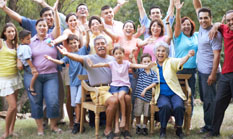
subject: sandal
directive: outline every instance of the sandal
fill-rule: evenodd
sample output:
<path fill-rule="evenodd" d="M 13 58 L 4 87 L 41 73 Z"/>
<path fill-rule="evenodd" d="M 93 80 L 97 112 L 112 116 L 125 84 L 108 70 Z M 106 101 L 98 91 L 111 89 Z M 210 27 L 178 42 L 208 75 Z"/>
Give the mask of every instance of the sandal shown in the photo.
<path fill-rule="evenodd" d="M 128 130 L 124 131 L 121 132 L 121 133 L 125 139 L 130 139 L 132 136 Z"/>
<path fill-rule="evenodd" d="M 51 130 L 53 133 L 60 134 L 62 133 L 62 129 L 58 128 L 54 130 L 54 129 Z"/>
<path fill-rule="evenodd" d="M 105 135 L 105 133 L 103 133 L 103 136 L 107 138 L 108 139 L 114 139 L 115 135 L 112 130 L 108 135 Z"/>
<path fill-rule="evenodd" d="M 114 139 L 120 139 L 121 133 L 122 132 L 117 132 L 119 133 L 114 133 Z"/>
<path fill-rule="evenodd" d="M 36 90 L 30 90 L 30 88 L 28 88 L 29 93 L 33 96 L 36 96 L 38 94 L 34 91 Z"/>

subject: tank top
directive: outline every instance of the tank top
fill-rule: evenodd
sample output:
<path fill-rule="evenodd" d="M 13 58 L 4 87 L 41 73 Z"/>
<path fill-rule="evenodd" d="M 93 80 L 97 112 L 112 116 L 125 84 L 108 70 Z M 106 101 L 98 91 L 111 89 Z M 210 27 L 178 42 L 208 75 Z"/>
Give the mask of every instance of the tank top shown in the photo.
<path fill-rule="evenodd" d="M 1 40 L 2 42 L 2 48 L 0 50 L 0 77 L 5 77 L 16 74 L 17 73 L 17 69 L 16 67 L 17 59 L 16 61 L 17 57 L 16 51 L 17 50 L 8 48 L 6 42 Z"/>

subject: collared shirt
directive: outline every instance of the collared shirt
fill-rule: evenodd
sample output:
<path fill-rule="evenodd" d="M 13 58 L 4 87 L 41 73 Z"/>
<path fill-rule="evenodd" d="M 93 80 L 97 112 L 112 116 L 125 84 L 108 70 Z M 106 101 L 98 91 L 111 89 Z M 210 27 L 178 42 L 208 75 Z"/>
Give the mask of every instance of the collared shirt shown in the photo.
<path fill-rule="evenodd" d="M 152 89 L 146 91 L 145 95 L 143 98 L 141 95 L 142 91 L 147 87 L 153 83 L 157 83 L 159 82 L 157 76 L 156 72 L 152 70 L 150 70 L 150 73 L 146 73 L 145 69 L 138 69 L 137 68 L 136 73 L 138 76 L 136 88 L 136 93 L 135 91 L 134 96 L 141 99 L 142 100 L 147 101 L 145 102 L 150 102 L 152 97 Z"/>
<path fill-rule="evenodd" d="M 198 39 L 198 46 L 197 61 L 197 65 L 198 71 L 204 74 L 210 74 L 212 71 L 213 65 L 214 55 L 213 51 L 216 50 L 221 50 L 222 48 L 222 36 L 220 32 L 218 32 L 217 37 L 212 40 L 211 39 L 210 40 L 208 35 L 210 30 L 211 30 L 212 26 L 211 26 L 206 29 L 204 29 L 200 26 L 199 30 Z M 218 68 L 217 72 L 220 72 L 220 63 Z"/>
<path fill-rule="evenodd" d="M 233 31 L 229 29 L 229 27 L 228 26 L 223 24 L 223 25 L 220 26 L 220 32 L 222 33 L 224 40 L 224 54 L 225 54 L 223 66 L 222 70 L 222 74 L 228 73 L 232 73 L 233 71 Z"/>
<path fill-rule="evenodd" d="M 39 40 L 38 36 L 36 35 L 31 39 L 30 48 L 31 46 L 32 56 L 32 63 L 36 68 L 39 74 L 44 74 L 53 73 L 57 72 L 57 64 L 56 64 L 49 60 L 44 57 L 44 55 L 46 55 L 50 56 L 55 59 L 57 58 L 57 51 L 56 47 L 52 47 L 48 46 L 47 39 L 53 39 L 51 34 L 47 34 L 43 41 Z"/>
<path fill-rule="evenodd" d="M 23 64 L 24 66 L 28 66 L 28 63 L 25 61 L 29 59 L 29 60 L 33 60 L 31 58 L 32 54 L 31 49 L 29 45 L 24 45 L 22 44 L 18 46 L 17 51 L 17 56 Z"/>

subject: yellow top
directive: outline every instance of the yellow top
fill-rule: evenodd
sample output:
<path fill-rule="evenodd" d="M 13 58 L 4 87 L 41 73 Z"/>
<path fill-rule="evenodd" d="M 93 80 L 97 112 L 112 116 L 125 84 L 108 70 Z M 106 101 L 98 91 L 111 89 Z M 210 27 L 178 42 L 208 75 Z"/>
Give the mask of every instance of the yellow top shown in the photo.
<path fill-rule="evenodd" d="M 107 35 L 105 33 L 102 33 L 98 36 L 102 36 L 105 37 L 105 38 L 107 42 L 107 50 L 108 48 L 107 53 L 108 54 L 112 54 L 110 52 L 113 48 L 113 42 L 111 38 Z M 89 44 L 90 48 L 90 53 L 88 54 L 96 54 L 94 47 L 94 40 L 97 36 L 92 33 L 90 35 L 90 40 Z"/>
<path fill-rule="evenodd" d="M 186 100 L 187 99 L 184 93 L 183 92 L 178 80 L 178 78 L 176 74 L 177 72 L 178 71 L 183 69 L 183 65 L 182 67 L 180 67 L 180 63 L 181 59 L 179 58 L 167 58 L 163 63 L 162 67 L 163 71 L 163 75 L 165 80 L 167 84 L 173 92 L 183 99 L 184 100 Z M 157 84 L 155 90 L 155 103 L 157 103 L 157 100 L 159 96 L 160 92 L 160 84 Z M 152 70 L 153 70 L 157 73 L 158 77 L 159 80 L 160 78 L 159 74 L 159 70 L 157 66 L 158 65 L 154 66 L 153 65 Z"/>
<path fill-rule="evenodd" d="M 16 50 L 14 49 L 9 49 L 7 46 L 5 41 L 0 40 L 1 41 L 0 43 L 2 44 L 2 48 L 0 50 L 0 77 L 4 77 L 16 74 L 17 73 L 17 69 L 16 67 L 17 59 L 16 61 L 17 57 Z"/>

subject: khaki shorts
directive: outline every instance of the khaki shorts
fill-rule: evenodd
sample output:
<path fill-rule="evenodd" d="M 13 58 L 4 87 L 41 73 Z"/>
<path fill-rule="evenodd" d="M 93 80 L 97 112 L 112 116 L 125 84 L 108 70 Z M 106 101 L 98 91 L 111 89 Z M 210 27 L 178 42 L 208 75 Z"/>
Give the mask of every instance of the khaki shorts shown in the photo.
<path fill-rule="evenodd" d="M 62 79 L 65 85 L 65 86 L 70 85 L 70 81 L 69 72 L 69 68 L 67 65 L 66 67 L 62 67 L 62 72 L 61 73 Z M 77 78 L 78 78 L 78 77 L 77 76 Z"/>
<path fill-rule="evenodd" d="M 102 86 L 98 87 L 95 87 L 98 89 L 99 93 L 99 104 L 101 105 L 105 105 L 106 100 L 110 97 L 113 96 L 110 92 L 109 94 L 109 90 L 110 86 Z M 92 92 L 90 93 L 92 101 L 95 103 L 96 103 L 96 93 L 94 92 Z"/>
<path fill-rule="evenodd" d="M 149 117 L 150 109 L 150 103 L 149 103 L 138 98 L 135 99 L 134 110 L 134 116 L 141 116 L 142 113 L 145 117 Z"/>

